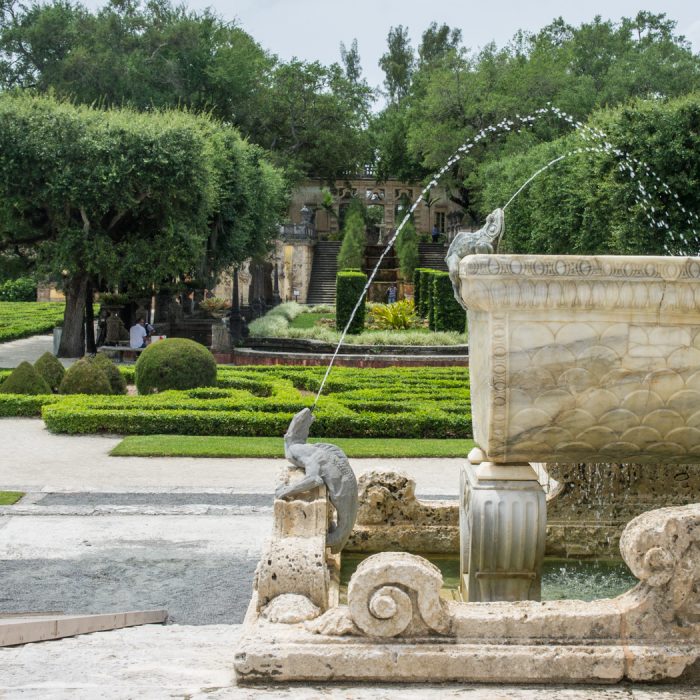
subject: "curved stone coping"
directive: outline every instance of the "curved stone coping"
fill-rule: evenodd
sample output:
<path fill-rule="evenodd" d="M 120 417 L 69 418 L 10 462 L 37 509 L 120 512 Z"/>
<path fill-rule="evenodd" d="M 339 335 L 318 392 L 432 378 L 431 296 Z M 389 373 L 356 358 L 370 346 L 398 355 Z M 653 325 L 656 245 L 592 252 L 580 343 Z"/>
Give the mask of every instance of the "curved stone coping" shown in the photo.
<path fill-rule="evenodd" d="M 490 255 L 471 255 L 462 259 L 459 266 L 461 296 L 469 310 L 568 309 L 605 311 L 682 312 L 697 311 L 700 306 L 700 258 L 688 257 L 632 256 Z"/>
<path fill-rule="evenodd" d="M 403 345 L 367 345 L 343 344 L 340 348 L 339 354 L 358 355 L 397 355 L 420 356 L 446 355 L 464 358 L 469 352 L 468 345 L 437 345 L 425 346 Z M 336 345 L 309 339 L 282 338 L 268 337 L 246 338 L 242 349 L 262 350 L 279 352 L 334 353 Z"/>

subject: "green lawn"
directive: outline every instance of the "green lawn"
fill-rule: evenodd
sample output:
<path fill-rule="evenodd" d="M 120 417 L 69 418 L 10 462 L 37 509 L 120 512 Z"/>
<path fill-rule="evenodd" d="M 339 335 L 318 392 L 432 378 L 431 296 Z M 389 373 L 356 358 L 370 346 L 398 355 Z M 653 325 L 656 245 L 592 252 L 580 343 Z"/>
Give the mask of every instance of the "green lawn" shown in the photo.
<path fill-rule="evenodd" d="M 25 494 L 23 492 L 5 491 L 0 491 L 0 506 L 7 505 L 12 505 L 22 498 Z"/>
<path fill-rule="evenodd" d="M 112 450 L 111 456 L 224 457 L 284 457 L 282 437 L 189 436 L 168 435 L 128 436 Z M 474 445 L 473 440 L 463 439 L 377 439 L 355 438 L 312 438 L 309 442 L 330 442 L 343 449 L 349 457 L 465 457 Z"/>
<path fill-rule="evenodd" d="M 325 318 L 335 318 L 334 314 L 328 313 L 322 313 L 309 312 L 305 313 L 301 313 L 289 323 L 289 327 L 303 329 L 313 328 L 320 319 Z"/>
<path fill-rule="evenodd" d="M 5 342 L 51 331 L 56 324 L 63 319 L 64 309 L 64 304 L 57 302 L 0 302 L 0 342 Z"/>

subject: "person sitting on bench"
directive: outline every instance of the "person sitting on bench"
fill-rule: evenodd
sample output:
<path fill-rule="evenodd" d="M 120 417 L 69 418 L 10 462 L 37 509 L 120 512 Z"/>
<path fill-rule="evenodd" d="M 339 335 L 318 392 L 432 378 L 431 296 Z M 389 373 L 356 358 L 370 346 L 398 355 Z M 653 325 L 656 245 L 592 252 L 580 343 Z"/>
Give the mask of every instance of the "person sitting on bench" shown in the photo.
<path fill-rule="evenodd" d="M 130 338 L 130 347 L 133 349 L 145 348 L 149 337 L 149 333 L 146 327 L 145 317 L 141 316 L 137 318 L 137 319 L 135 324 L 131 327 L 129 332 Z"/>

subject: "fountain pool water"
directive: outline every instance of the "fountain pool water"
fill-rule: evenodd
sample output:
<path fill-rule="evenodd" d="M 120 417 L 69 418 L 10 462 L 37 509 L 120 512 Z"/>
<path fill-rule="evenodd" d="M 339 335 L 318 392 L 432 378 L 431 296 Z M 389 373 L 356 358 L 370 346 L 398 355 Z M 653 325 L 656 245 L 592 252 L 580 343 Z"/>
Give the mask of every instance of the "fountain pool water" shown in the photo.
<path fill-rule="evenodd" d="M 572 600 L 591 601 L 606 598 L 614 598 L 633 588 L 638 582 L 624 562 L 619 559 L 599 559 L 587 560 L 545 557 L 543 565 L 541 597 L 543 601 L 568 599 Z M 440 568 L 443 579 L 442 597 L 449 600 L 461 600 L 458 592 L 460 585 L 460 563 L 459 554 L 453 555 L 415 552 Z M 358 565 L 371 554 L 343 553 L 340 575 L 340 603 L 347 603 L 347 586 Z"/>

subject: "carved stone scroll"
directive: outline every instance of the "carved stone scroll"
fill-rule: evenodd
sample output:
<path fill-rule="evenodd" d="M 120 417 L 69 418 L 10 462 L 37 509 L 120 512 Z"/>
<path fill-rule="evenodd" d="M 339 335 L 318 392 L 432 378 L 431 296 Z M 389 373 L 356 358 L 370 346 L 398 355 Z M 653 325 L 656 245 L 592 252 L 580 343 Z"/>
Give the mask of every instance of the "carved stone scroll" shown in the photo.
<path fill-rule="evenodd" d="M 367 635 L 380 637 L 413 636 L 420 634 L 448 634 L 450 627 L 449 616 L 446 610 L 446 604 L 439 598 L 442 585 L 442 576 L 439 569 L 422 557 L 402 552 L 383 552 L 363 560 L 352 577 L 348 589 L 348 608 L 355 625 Z"/>

